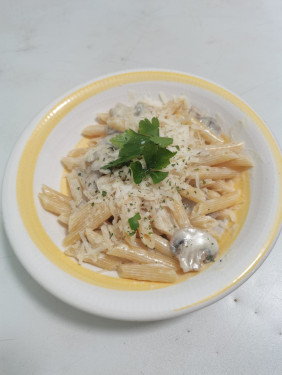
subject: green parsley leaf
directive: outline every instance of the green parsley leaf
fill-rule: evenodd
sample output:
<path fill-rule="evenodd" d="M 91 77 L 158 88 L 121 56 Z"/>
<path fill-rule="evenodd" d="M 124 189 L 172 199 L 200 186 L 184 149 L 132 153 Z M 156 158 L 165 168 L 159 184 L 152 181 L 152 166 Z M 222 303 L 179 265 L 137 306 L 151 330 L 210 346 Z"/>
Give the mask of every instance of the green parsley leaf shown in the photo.
<path fill-rule="evenodd" d="M 161 169 L 166 167 L 170 162 L 170 158 L 174 156 L 177 152 L 172 152 L 155 144 L 152 142 L 147 142 L 144 147 L 143 150 L 143 155 L 148 169 Z"/>
<path fill-rule="evenodd" d="M 138 161 L 137 161 L 130 164 L 130 168 L 132 171 L 133 175 L 133 179 L 135 183 L 136 184 L 140 184 L 145 177 L 147 173 L 145 169 L 142 168 L 142 164 Z"/>
<path fill-rule="evenodd" d="M 156 144 L 160 145 L 162 147 L 166 147 L 171 144 L 173 143 L 173 139 L 172 138 L 164 137 L 150 137 L 150 140 Z"/>
<path fill-rule="evenodd" d="M 107 194 L 107 192 L 106 191 L 102 191 L 102 195 L 104 198 Z"/>
<path fill-rule="evenodd" d="M 102 167 L 100 168 L 103 169 L 110 169 L 120 167 L 127 164 L 128 163 L 133 159 L 139 156 L 140 155 L 130 155 L 127 157 L 122 157 L 117 159 Z"/>
<path fill-rule="evenodd" d="M 129 233 L 131 237 L 132 236 L 133 236 L 136 232 L 139 227 L 139 222 L 138 222 L 141 218 L 139 211 L 138 213 L 137 213 L 132 217 L 128 219 L 128 221 L 129 225 L 133 232 Z"/>
<path fill-rule="evenodd" d="M 154 137 L 156 136 L 157 138 L 159 135 L 159 120 L 155 117 L 153 117 L 151 123 L 146 117 L 145 119 L 140 121 L 139 124 L 139 131 L 137 131 L 141 134 Z"/>
<path fill-rule="evenodd" d="M 159 147 L 157 153 L 156 159 L 157 159 L 155 164 L 154 167 L 150 167 L 153 169 L 160 169 L 164 168 L 170 164 L 170 158 L 171 158 L 178 152 L 172 152 L 168 150 L 165 148 Z"/>
<path fill-rule="evenodd" d="M 110 139 L 111 143 L 121 149 L 122 149 L 124 145 L 133 140 L 136 140 L 136 138 L 141 138 L 140 141 L 144 139 L 145 138 L 141 135 L 130 129 L 129 130 L 125 130 L 125 132 L 121 133 Z"/>
<path fill-rule="evenodd" d="M 130 170 L 132 171 L 134 182 L 138 184 L 149 174 L 151 177 L 151 172 L 164 168 L 170 163 L 170 158 L 174 156 L 177 152 L 172 152 L 166 149 L 167 146 L 173 143 L 173 139 L 166 137 L 159 137 L 159 121 L 156 117 L 151 120 L 145 119 L 140 121 L 138 133 L 132 130 L 127 130 L 123 133 L 116 136 L 111 139 L 112 144 L 120 148 L 119 154 L 119 158 L 102 167 L 102 169 L 111 169 L 121 167 L 121 166 L 130 164 Z M 152 174 L 153 183 L 157 183 L 161 181 L 169 174 L 163 171 L 161 174 Z M 138 161 L 134 161 L 134 159 L 143 157 L 146 163 L 146 169 L 142 169 L 142 164 Z"/>
<path fill-rule="evenodd" d="M 154 184 L 156 184 L 160 182 L 165 179 L 168 175 L 168 172 L 154 171 L 150 171 L 149 174 L 152 179 Z"/>
<path fill-rule="evenodd" d="M 143 156 L 146 163 L 147 169 L 151 168 L 154 169 L 157 162 L 157 154 L 159 147 L 159 146 L 154 143 L 150 141 L 145 144 L 143 148 Z"/>
<path fill-rule="evenodd" d="M 124 165 L 141 155 L 142 155 L 142 150 L 143 146 L 148 139 L 148 137 L 137 133 L 131 129 L 124 132 L 124 133 L 120 134 L 115 137 L 111 138 L 111 143 L 112 143 L 120 148 L 119 154 L 119 158 L 102 167 L 101 169 L 110 169 L 123 166 Z"/>
<path fill-rule="evenodd" d="M 139 134 L 142 134 L 150 137 L 150 140 L 155 143 L 160 145 L 162 147 L 166 147 L 174 142 L 172 138 L 164 137 L 159 137 L 159 121 L 158 119 L 154 117 L 151 122 L 147 119 L 141 120 L 139 123 Z"/>
<path fill-rule="evenodd" d="M 140 137 L 136 132 L 136 137 L 135 137 L 131 139 L 120 149 L 119 156 L 127 158 L 129 156 L 134 157 L 141 155 L 144 145 L 146 142 L 148 138 L 149 137 L 142 136 Z"/>

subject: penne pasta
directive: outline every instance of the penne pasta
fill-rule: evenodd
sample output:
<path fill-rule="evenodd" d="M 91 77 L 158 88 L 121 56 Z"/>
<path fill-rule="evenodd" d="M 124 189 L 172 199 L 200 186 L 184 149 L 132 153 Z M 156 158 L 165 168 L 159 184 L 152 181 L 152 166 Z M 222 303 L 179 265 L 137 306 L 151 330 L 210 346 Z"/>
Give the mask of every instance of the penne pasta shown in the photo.
<path fill-rule="evenodd" d="M 117 266 L 117 270 L 120 277 L 138 280 L 149 281 L 164 282 L 171 283 L 176 282 L 178 277 L 175 271 L 171 269 L 162 266 L 158 266 L 154 264 L 149 264 L 143 265 L 137 264 L 131 263 L 133 264 L 124 264 Z"/>
<path fill-rule="evenodd" d="M 234 208 L 233 210 L 229 209 L 223 209 L 223 210 L 215 212 L 213 215 L 214 218 L 217 219 L 222 220 L 226 219 L 230 219 L 231 221 L 231 222 L 235 223 L 236 221 L 236 215 L 234 211 Z"/>
<path fill-rule="evenodd" d="M 86 228 L 85 231 L 85 235 L 91 245 L 94 246 L 94 247 L 103 242 L 103 236 L 95 231 L 89 228 Z"/>
<path fill-rule="evenodd" d="M 44 194 L 49 196 L 49 197 L 54 199 L 55 200 L 60 201 L 66 203 L 71 203 L 69 202 L 73 199 L 72 198 L 53 189 L 46 185 L 43 185 L 42 188 Z"/>
<path fill-rule="evenodd" d="M 216 226 L 217 226 L 217 220 L 210 216 L 202 215 L 200 216 L 191 216 L 191 224 L 195 227 L 203 229 L 207 229 L 207 230 Z"/>
<path fill-rule="evenodd" d="M 180 228 L 183 227 L 188 227 L 190 226 L 190 222 L 186 211 L 183 205 L 182 201 L 176 201 L 176 199 L 173 203 L 173 210 L 171 210 L 171 212 L 175 220 Z"/>
<path fill-rule="evenodd" d="M 93 138 L 89 140 L 88 144 L 89 148 L 91 148 L 97 146 L 101 140 L 102 139 L 104 138 L 100 137 L 95 137 L 97 138 Z"/>
<path fill-rule="evenodd" d="M 94 137 L 106 136 L 108 128 L 107 129 L 107 125 L 90 125 L 83 129 L 82 134 L 83 136 L 91 138 Z"/>
<path fill-rule="evenodd" d="M 169 241 L 163 237 L 153 232 L 152 237 L 154 241 L 154 249 L 161 253 L 162 254 L 168 256 L 172 256 L 172 254 L 170 246 Z"/>
<path fill-rule="evenodd" d="M 239 172 L 233 169 L 225 167 L 219 167 L 201 166 L 201 167 L 193 169 L 192 170 L 190 176 L 190 178 L 195 180 L 196 179 L 196 175 L 198 175 L 198 178 L 202 180 L 205 179 L 211 179 L 215 180 L 222 179 L 228 179 L 233 178 L 239 175 Z"/>
<path fill-rule="evenodd" d="M 70 215 L 69 222 L 69 234 L 65 237 L 64 242 L 64 246 L 67 246 L 79 239 L 79 233 L 84 231 L 87 227 L 93 230 L 97 228 L 102 224 L 112 215 L 108 205 L 103 203 L 92 206 L 92 202 L 89 202 L 83 206 L 72 214 Z"/>
<path fill-rule="evenodd" d="M 77 167 L 83 167 L 84 165 L 84 164 L 81 158 L 77 156 L 73 157 L 69 156 L 65 157 L 63 157 L 61 161 L 65 168 L 69 170 L 70 171 Z"/>
<path fill-rule="evenodd" d="M 99 267 L 103 269 L 111 271 L 116 270 L 118 266 L 122 263 L 120 259 L 106 254 L 101 253 L 98 257 L 96 257 L 91 255 L 87 255 L 83 258 L 83 262 Z"/>
<path fill-rule="evenodd" d="M 76 148 L 68 152 L 67 156 L 70 157 L 74 157 L 74 158 L 82 156 L 86 154 L 90 149 L 89 147 L 85 147 L 83 148 Z"/>
<path fill-rule="evenodd" d="M 229 151 L 225 151 L 225 152 L 210 153 L 208 156 L 204 156 L 200 158 L 199 162 L 196 162 L 195 165 L 199 165 L 212 166 L 219 164 L 226 163 L 224 164 L 228 163 L 228 165 L 237 159 L 238 159 L 239 156 L 234 152 Z"/>
<path fill-rule="evenodd" d="M 227 161 L 227 160 L 221 163 L 224 163 L 224 166 L 231 167 L 243 167 L 248 168 L 253 167 L 253 163 L 252 162 L 247 156 L 243 155 L 237 155 L 239 156 L 235 159 Z"/>
<path fill-rule="evenodd" d="M 166 267 L 175 269 L 179 269 L 179 265 L 177 260 L 173 258 L 168 257 L 162 254 L 155 252 L 151 250 L 146 250 L 142 248 L 129 247 L 129 246 L 124 245 L 122 246 L 117 246 L 107 251 L 107 254 L 110 255 L 129 260 L 133 262 L 143 264 L 156 263 Z"/>
<path fill-rule="evenodd" d="M 107 120 L 107 125 L 112 128 L 120 132 L 123 132 L 128 128 L 125 120 L 121 118 L 116 118 L 114 119 L 110 117 Z"/>
<path fill-rule="evenodd" d="M 73 258 L 77 259 L 79 251 L 79 249 L 77 247 L 71 246 L 66 250 L 65 250 L 64 254 L 70 257 L 74 257 Z"/>
<path fill-rule="evenodd" d="M 204 203 L 198 203 L 194 208 L 191 216 L 196 216 L 209 214 L 235 205 L 239 203 L 241 200 L 240 196 L 240 192 L 236 191 L 237 192 L 228 193 L 218 198 L 216 198 L 208 200 Z"/>
<path fill-rule="evenodd" d="M 210 200 L 208 199 L 212 199 L 220 197 L 221 195 L 220 193 L 214 190 L 208 189 L 205 190 L 205 191 L 207 199 Z"/>
<path fill-rule="evenodd" d="M 108 119 L 109 115 L 108 113 L 99 113 L 97 116 L 97 121 L 101 124 L 106 124 Z"/>
<path fill-rule="evenodd" d="M 159 208 L 161 209 L 158 209 L 153 221 L 152 222 L 152 226 L 162 233 L 166 235 L 169 239 L 173 234 L 174 232 L 178 227 L 177 223 L 174 219 L 174 218 L 171 214 L 168 209 L 164 208 Z"/>
<path fill-rule="evenodd" d="M 77 206 L 78 205 L 83 201 L 81 185 L 77 174 L 75 170 L 72 171 L 72 172 L 67 175 L 67 179 L 69 188 L 73 199 Z"/>
<path fill-rule="evenodd" d="M 44 209 L 53 213 L 57 215 L 64 215 L 68 217 L 71 211 L 70 198 L 65 195 L 56 191 L 45 185 L 43 185 L 43 189 L 42 187 L 43 193 L 38 194 L 39 198 Z"/>
<path fill-rule="evenodd" d="M 60 214 L 58 218 L 58 221 L 63 224 L 66 225 L 68 225 L 69 219 L 69 215 L 64 214 Z"/>
<path fill-rule="evenodd" d="M 213 151 L 220 151 L 222 152 L 227 150 L 234 151 L 238 151 L 242 150 L 244 144 L 241 142 L 239 143 L 225 143 L 217 144 L 205 145 L 202 149 L 210 152 Z"/>
<path fill-rule="evenodd" d="M 185 187 L 186 188 L 182 188 L 179 190 L 179 194 L 184 198 L 186 198 L 194 202 L 202 202 L 206 200 L 205 193 L 200 189 L 187 184 Z"/>
<path fill-rule="evenodd" d="M 216 181 L 212 181 L 209 185 L 208 184 L 209 188 L 214 189 L 211 191 L 215 191 L 223 194 L 224 193 L 230 192 L 234 191 L 234 185 L 233 181 L 218 180 Z"/>

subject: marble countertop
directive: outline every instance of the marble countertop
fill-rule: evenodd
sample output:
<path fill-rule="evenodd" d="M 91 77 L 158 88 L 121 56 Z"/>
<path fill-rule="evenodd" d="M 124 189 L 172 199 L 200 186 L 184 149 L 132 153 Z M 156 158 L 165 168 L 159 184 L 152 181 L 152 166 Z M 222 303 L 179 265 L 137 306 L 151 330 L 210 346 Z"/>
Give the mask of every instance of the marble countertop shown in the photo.
<path fill-rule="evenodd" d="M 101 75 L 128 69 L 147 68 L 160 68 L 177 70 L 205 77 L 224 86 L 243 98 L 260 114 L 278 141 L 282 141 L 282 23 L 282 4 L 280 0 L 216 1 L 159 0 L 151 1 L 99 1 L 83 0 L 55 1 L 15 0 L 2 2 L 0 16 L 0 122 L 1 132 L 0 163 L 1 181 L 8 157 L 19 135 L 34 116 L 51 101 L 77 85 Z M 235 291 L 218 302 L 199 311 L 171 320 L 141 323 L 115 321 L 87 314 L 63 303 L 36 283 L 18 261 L 11 248 L 1 223 L 0 230 L 0 375 L 29 374 L 43 375 L 110 374 L 176 374 L 275 374 L 282 374 L 282 236 L 277 242 L 269 257 L 254 275 Z"/>

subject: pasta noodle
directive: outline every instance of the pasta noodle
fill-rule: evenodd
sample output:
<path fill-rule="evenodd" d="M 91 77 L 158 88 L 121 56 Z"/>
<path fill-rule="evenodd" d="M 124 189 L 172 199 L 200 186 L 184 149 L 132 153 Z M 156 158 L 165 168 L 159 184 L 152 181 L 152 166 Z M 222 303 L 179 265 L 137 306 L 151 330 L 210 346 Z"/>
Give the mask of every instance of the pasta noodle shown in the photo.
<path fill-rule="evenodd" d="M 136 263 L 147 264 L 158 264 L 166 267 L 175 269 L 179 269 L 179 265 L 176 259 L 171 258 L 156 252 L 139 248 L 135 248 L 124 245 L 122 246 L 115 247 L 107 251 L 107 254 L 122 258 L 122 259 L 126 259 Z"/>
<path fill-rule="evenodd" d="M 86 137 L 90 137 L 106 136 L 107 134 L 107 125 L 91 125 L 83 129 L 82 135 Z"/>
<path fill-rule="evenodd" d="M 199 111 L 189 106 L 186 98 L 177 97 L 163 104 L 157 103 L 149 99 L 141 101 L 131 107 L 119 103 L 107 113 L 100 113 L 97 117 L 97 124 L 86 126 L 81 134 L 89 140 L 88 147 L 73 148 L 61 161 L 68 171 L 66 175 L 70 196 L 58 192 L 44 184 L 39 198 L 44 209 L 58 215 L 58 220 L 67 227 L 67 234 L 62 244 L 66 247 L 65 254 L 77 260 L 79 264 L 87 263 L 103 270 L 116 271 L 119 277 L 145 281 L 168 282 L 175 282 L 182 273 L 178 260 L 173 256 L 169 240 L 179 228 L 195 227 L 220 236 L 223 220 L 226 225 L 236 222 L 236 211 L 244 200 L 242 193 L 236 186 L 235 182 L 240 180 L 242 172 L 253 165 L 251 160 L 243 152 L 243 143 L 234 143 L 208 125 L 210 120 L 202 121 Z M 162 179 L 154 182 L 159 169 L 136 183 L 133 173 L 132 161 L 144 171 L 147 160 L 137 156 L 113 168 L 104 167 L 118 159 L 121 144 L 131 133 L 123 133 L 116 143 L 110 141 L 117 133 L 131 129 L 136 132 L 144 119 L 152 119 L 149 124 L 153 127 L 153 118 L 158 118 L 160 136 L 170 140 L 166 148 L 170 154 L 170 160 L 161 167 Z"/>
<path fill-rule="evenodd" d="M 168 240 L 167 240 L 161 236 L 155 233 L 153 233 L 152 236 L 155 246 L 154 248 L 162 254 L 168 256 L 172 256 L 171 250 L 170 247 Z"/>
<path fill-rule="evenodd" d="M 132 263 L 130 264 L 123 264 L 117 267 L 118 273 L 120 277 L 138 280 L 151 281 L 155 281 L 172 283 L 177 281 L 177 273 L 173 270 L 162 266 L 158 266 L 154 264 L 149 264 L 143 265 Z"/>
<path fill-rule="evenodd" d="M 197 204 L 194 208 L 192 212 L 192 216 L 196 216 L 209 214 L 218 211 L 228 208 L 237 204 L 240 202 L 240 193 L 236 191 L 237 192 L 228 193 L 221 196 L 220 197 L 211 199 L 206 201 L 207 202 Z"/>

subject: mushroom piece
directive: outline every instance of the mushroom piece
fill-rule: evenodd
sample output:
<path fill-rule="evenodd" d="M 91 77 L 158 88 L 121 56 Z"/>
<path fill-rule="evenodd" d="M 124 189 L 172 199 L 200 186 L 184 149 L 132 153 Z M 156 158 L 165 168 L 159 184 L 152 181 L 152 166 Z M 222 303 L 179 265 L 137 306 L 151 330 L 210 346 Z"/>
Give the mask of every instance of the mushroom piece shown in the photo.
<path fill-rule="evenodd" d="M 172 237 L 170 243 L 172 252 L 178 259 L 181 267 L 184 272 L 199 271 L 203 265 L 210 262 L 214 260 L 218 253 L 219 248 L 217 240 L 213 236 L 207 232 L 195 228 L 189 227 L 191 228 L 185 227 L 175 232 Z"/>
<path fill-rule="evenodd" d="M 213 132 L 219 136 L 221 135 L 222 131 L 221 127 L 214 118 L 210 117 L 198 117 L 198 120 L 203 124 L 206 126 Z"/>
<path fill-rule="evenodd" d="M 135 116 L 139 117 L 142 113 L 144 110 L 144 106 L 142 105 L 143 104 L 138 102 L 134 108 L 135 112 L 134 110 L 134 116 Z"/>

